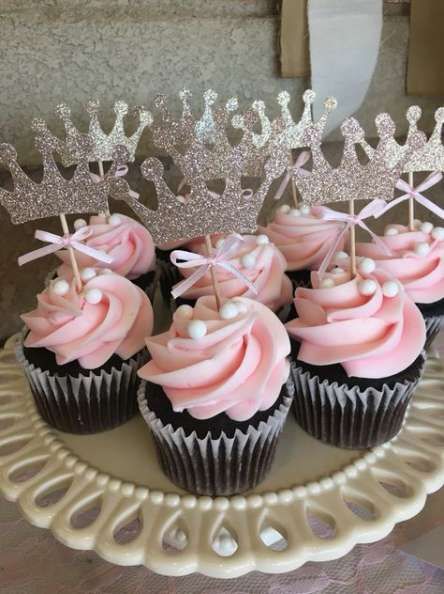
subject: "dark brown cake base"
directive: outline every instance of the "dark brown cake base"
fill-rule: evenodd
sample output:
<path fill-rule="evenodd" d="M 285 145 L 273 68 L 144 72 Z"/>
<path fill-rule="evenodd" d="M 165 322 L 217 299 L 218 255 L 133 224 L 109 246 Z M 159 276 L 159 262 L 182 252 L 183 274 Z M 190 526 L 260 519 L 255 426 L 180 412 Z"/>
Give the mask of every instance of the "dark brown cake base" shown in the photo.
<path fill-rule="evenodd" d="M 97 433 L 117 427 L 132 418 L 137 410 L 137 391 L 140 381 L 137 375 L 137 370 L 149 358 L 145 349 L 126 361 L 115 355 L 108 360 L 103 367 L 93 370 L 86 370 L 75 361 L 63 366 L 57 365 L 54 354 L 43 348 L 26 348 L 19 344 L 17 351 L 17 357 L 23 368 L 29 382 L 32 394 L 39 413 L 46 423 L 59 430 L 70 433 L 83 434 Z"/>
<path fill-rule="evenodd" d="M 186 412 L 175 413 L 168 399 L 160 386 L 144 381 L 139 389 L 139 408 L 152 433 L 162 469 L 166 475 L 172 482 L 185 490 L 199 495 L 224 496 L 236 494 L 253 488 L 264 479 L 270 468 L 275 454 L 276 446 L 291 404 L 293 391 L 292 383 L 288 382 L 283 388 L 279 397 L 273 406 L 266 411 L 261 411 L 245 422 L 234 422 L 224 412 L 208 420 L 196 420 Z"/>
<path fill-rule="evenodd" d="M 444 323 L 444 298 L 437 302 L 429 304 L 423 304 L 417 303 L 417 305 L 423 315 L 425 321 L 427 334 L 426 338 L 425 349 L 428 350 L 431 348 L 432 344 L 439 333 Z"/>
<path fill-rule="evenodd" d="M 363 449 L 377 446 L 395 437 L 400 430 L 411 398 L 421 376 L 425 361 L 421 354 L 406 370 L 394 376 L 376 379 L 348 377 L 341 365 L 316 366 L 307 364 L 297 359 L 299 344 L 292 340 L 292 358 L 291 373 L 295 386 L 295 394 L 293 408 L 297 423 L 308 433 L 321 441 L 340 448 Z"/>

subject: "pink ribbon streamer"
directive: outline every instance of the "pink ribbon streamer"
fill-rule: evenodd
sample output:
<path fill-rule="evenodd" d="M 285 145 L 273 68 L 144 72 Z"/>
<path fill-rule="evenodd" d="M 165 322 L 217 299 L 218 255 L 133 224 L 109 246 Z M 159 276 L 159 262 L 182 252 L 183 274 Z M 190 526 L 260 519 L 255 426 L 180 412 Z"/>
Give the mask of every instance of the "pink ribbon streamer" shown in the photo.
<path fill-rule="evenodd" d="M 23 255 L 18 258 L 18 264 L 21 266 L 36 259 L 52 254 L 62 249 L 71 247 L 75 250 L 93 258 L 101 262 L 108 264 L 112 263 L 113 258 L 104 252 L 91 247 L 80 242 L 85 240 L 92 234 L 92 230 L 84 227 L 74 233 L 62 236 L 57 235 L 47 231 L 40 230 L 36 230 L 34 237 L 50 244 L 41 248 L 34 250 Z"/>
<path fill-rule="evenodd" d="M 310 157 L 310 151 L 303 151 L 297 158 L 293 166 L 289 166 L 285 175 L 279 187 L 274 196 L 274 200 L 279 200 L 283 195 L 294 173 L 299 172 L 299 174 L 304 175 L 304 176 L 309 175 L 309 172 L 303 169 L 303 166 L 309 161 Z"/>
<path fill-rule="evenodd" d="M 426 190 L 437 184 L 442 180 L 443 176 L 441 172 L 433 172 L 423 182 L 416 187 L 412 186 L 406 181 L 402 179 L 399 179 L 396 185 L 398 189 L 405 192 L 403 195 L 391 201 L 380 214 L 378 214 L 376 218 L 381 216 L 395 206 L 405 201 L 411 197 L 424 207 L 442 219 L 444 219 L 444 210 L 420 193 Z"/>
<path fill-rule="evenodd" d="M 247 277 L 231 264 L 227 261 L 243 240 L 239 234 L 234 234 L 229 236 L 225 239 L 220 247 L 216 249 L 213 257 L 205 257 L 199 254 L 194 253 L 182 250 L 174 250 L 170 256 L 171 262 L 180 269 L 198 268 L 192 275 L 172 287 L 171 293 L 175 299 L 179 297 L 205 276 L 212 267 L 219 267 L 224 269 L 240 280 L 255 294 L 257 294 L 257 290 Z M 177 261 L 182 259 L 182 263 Z"/>
<path fill-rule="evenodd" d="M 124 165 L 119 165 L 116 169 L 115 174 L 114 172 L 114 177 L 124 177 L 128 172 L 128 166 Z M 92 181 L 96 183 L 100 183 L 104 178 L 90 171 L 90 177 Z M 128 188 L 128 193 L 133 199 L 138 199 L 140 195 L 136 192 Z"/>
<path fill-rule="evenodd" d="M 314 207 L 315 214 L 324 220 L 344 222 L 344 228 L 339 232 L 337 237 L 322 262 L 319 271 L 321 274 L 325 272 L 342 239 L 353 225 L 357 225 L 370 234 L 370 235 L 375 242 L 387 255 L 391 255 L 389 248 L 367 225 L 364 221 L 371 217 L 377 218 L 386 207 L 386 201 L 379 199 L 375 199 L 364 207 L 361 212 L 355 215 L 351 215 L 347 213 L 339 212 L 324 206 L 318 206 Z"/>

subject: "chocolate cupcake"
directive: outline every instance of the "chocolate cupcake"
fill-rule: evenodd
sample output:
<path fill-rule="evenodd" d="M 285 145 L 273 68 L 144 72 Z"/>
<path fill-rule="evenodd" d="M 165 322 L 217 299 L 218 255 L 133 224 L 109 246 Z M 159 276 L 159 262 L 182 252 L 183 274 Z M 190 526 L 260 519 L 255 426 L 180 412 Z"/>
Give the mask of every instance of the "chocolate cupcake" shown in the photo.
<path fill-rule="evenodd" d="M 259 232 L 267 235 L 285 257 L 287 262 L 287 268 L 286 272 L 293 285 L 293 290 L 299 287 L 311 287 L 311 270 L 317 270 L 344 228 L 344 222 L 324 220 L 316 215 L 316 209 L 306 206 L 296 209 L 284 204 L 276 212 L 273 220 L 265 227 L 259 227 Z M 337 244 L 338 255 L 339 259 L 347 239 L 347 233 Z"/>
<path fill-rule="evenodd" d="M 38 305 L 35 310 L 22 316 L 28 330 L 23 343 L 18 346 L 17 357 L 23 367 L 40 414 L 47 423 L 59 430 L 74 433 L 94 433 L 113 428 L 125 422 L 135 414 L 137 408 L 138 368 L 149 359 L 144 344 L 144 338 L 152 332 L 153 314 L 150 301 L 144 292 L 125 278 L 113 273 L 103 273 L 90 279 L 79 293 L 73 280 L 70 285 L 66 279 L 53 280 L 46 289 L 38 295 Z"/>
<path fill-rule="evenodd" d="M 122 214 L 115 213 L 108 217 L 100 215 L 90 217 L 89 225 L 82 219 L 77 219 L 74 224 L 76 230 L 85 227 L 91 232 L 85 243 L 89 246 L 106 253 L 112 257 L 112 263 L 104 264 L 82 253 L 76 254 L 77 263 L 81 269 L 102 268 L 106 267 L 114 272 L 127 278 L 140 288 L 153 300 L 158 276 L 156 265 L 155 247 L 150 233 L 143 225 L 131 218 Z M 64 263 L 58 268 L 57 275 L 68 279 L 72 279 L 72 273 L 69 255 L 65 250 L 56 254 Z"/>
<path fill-rule="evenodd" d="M 223 241 L 230 242 L 231 247 L 227 247 L 227 252 L 224 256 L 226 263 L 232 270 L 217 265 L 214 269 L 220 293 L 224 298 L 231 299 L 237 297 L 243 297 L 255 300 L 267 306 L 279 315 L 288 315 L 292 300 L 292 288 L 290 280 L 285 274 L 286 262 L 280 251 L 269 241 L 266 235 L 239 235 L 216 239 L 216 246 L 213 250 L 213 255 L 217 255 L 217 249 L 223 249 Z M 198 297 L 213 295 L 214 291 L 211 275 L 209 271 L 175 299 L 176 306 L 185 305 L 194 306 Z M 187 279 L 195 272 L 196 268 L 174 267 L 175 271 L 167 270 L 162 274 L 165 293 L 169 291 L 171 299 L 171 288 L 183 279 Z M 194 253 L 206 257 L 206 249 L 203 243 L 194 242 L 190 247 Z M 233 269 L 238 270 L 242 277 L 234 276 Z"/>
<path fill-rule="evenodd" d="M 375 260 L 378 268 L 385 271 L 402 284 L 406 292 L 417 305 L 424 317 L 427 333 L 425 347 L 428 351 L 442 326 L 444 318 L 444 227 L 433 227 L 432 223 L 416 221 L 417 230 L 411 232 L 407 227 L 400 225 L 390 225 L 385 228 L 385 235 L 382 239 L 390 250 L 391 255 L 384 254 L 378 245 L 373 243 L 361 243 L 357 245 L 357 253 L 361 256 L 369 257 Z"/>
<path fill-rule="evenodd" d="M 272 463 L 277 443 L 292 400 L 293 388 L 289 377 L 289 364 L 286 358 L 290 349 L 288 336 L 281 322 L 267 307 L 248 299 L 240 298 L 226 302 L 218 313 L 214 297 L 201 297 L 193 308 L 183 305 L 174 312 L 172 327 L 167 332 L 146 341 L 152 360 L 139 370 L 139 375 L 144 381 L 139 390 L 139 408 L 152 433 L 162 468 L 170 480 L 180 487 L 193 493 L 213 496 L 234 494 L 253 488 L 263 480 Z"/>
<path fill-rule="evenodd" d="M 298 317 L 285 325 L 292 339 L 292 355 L 291 372 L 295 385 L 294 409 L 296 420 L 301 427 L 315 438 L 337 447 L 358 449 L 377 446 L 393 438 L 400 430 L 410 401 L 421 375 L 425 359 L 422 353 L 425 339 L 425 325 L 420 311 L 406 294 L 401 284 L 393 280 L 385 273 L 375 271 L 338 284 L 338 275 L 328 275 L 320 281 L 319 275 L 313 274 L 314 289 L 296 289 L 295 306 Z"/>

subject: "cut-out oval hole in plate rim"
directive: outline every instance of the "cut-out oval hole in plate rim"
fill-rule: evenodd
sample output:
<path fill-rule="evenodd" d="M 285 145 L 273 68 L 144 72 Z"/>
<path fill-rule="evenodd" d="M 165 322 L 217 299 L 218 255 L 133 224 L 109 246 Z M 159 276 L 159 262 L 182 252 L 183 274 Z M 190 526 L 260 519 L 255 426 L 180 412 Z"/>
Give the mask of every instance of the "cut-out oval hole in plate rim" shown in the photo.
<path fill-rule="evenodd" d="M 283 551 L 288 548 L 288 544 L 287 535 L 285 531 L 280 527 L 274 526 L 270 524 L 265 524 L 261 529 L 259 535 L 260 539 L 265 546 L 270 549 L 277 552 Z"/>
<path fill-rule="evenodd" d="M 13 454 L 17 452 L 26 446 L 31 440 L 32 436 L 28 435 L 22 437 L 9 439 L 2 444 L 0 444 L 0 457 L 4 457 Z"/>
<path fill-rule="evenodd" d="M 35 500 L 35 504 L 39 507 L 44 508 L 54 505 L 60 501 L 65 495 L 69 489 L 72 483 L 72 479 L 68 480 L 65 480 L 53 485 L 49 488 L 44 490 L 40 493 L 38 495 Z"/>
<path fill-rule="evenodd" d="M 9 415 L 3 414 L 0 417 L 0 432 L 1 432 L 12 427 L 17 421 L 20 417 L 19 415 L 13 414 Z"/>
<path fill-rule="evenodd" d="M 8 477 L 11 482 L 18 484 L 25 482 L 36 476 L 45 466 L 48 460 L 49 455 L 43 458 L 38 460 L 31 461 L 25 464 L 20 465 L 20 466 L 10 473 Z"/>
<path fill-rule="evenodd" d="M 139 536 L 142 531 L 143 527 L 143 522 L 141 517 L 139 513 L 137 513 L 132 515 L 125 520 L 120 523 L 115 529 L 113 533 L 113 537 L 116 544 L 120 545 L 124 545 L 128 544 L 132 542 Z"/>
<path fill-rule="evenodd" d="M 397 479 L 393 478 L 382 478 L 377 480 L 382 488 L 390 494 L 398 498 L 403 499 L 409 498 L 412 495 L 413 491 L 411 487 L 405 483 Z"/>
<path fill-rule="evenodd" d="M 78 508 L 71 516 L 70 521 L 71 526 L 75 529 L 80 530 L 86 528 L 94 523 L 98 517 L 101 511 L 103 502 L 101 496 L 98 496 L 87 503 L 83 506 Z"/>
<path fill-rule="evenodd" d="M 333 517 L 323 511 L 308 507 L 306 511 L 306 516 L 307 522 L 313 534 L 317 537 L 324 540 L 333 539 L 336 534 L 336 523 Z"/>
<path fill-rule="evenodd" d="M 235 536 L 230 530 L 223 526 L 217 531 L 215 536 L 211 545 L 214 552 L 218 555 L 222 557 L 228 557 L 234 555 L 237 550 L 239 545 Z"/>
<path fill-rule="evenodd" d="M 378 515 L 377 511 L 373 503 L 366 499 L 365 498 L 351 495 L 350 496 L 344 495 L 343 500 L 348 509 L 356 516 L 361 519 L 365 521 L 372 521 L 377 519 Z"/>
<path fill-rule="evenodd" d="M 405 459 L 405 463 L 413 468 L 413 469 L 423 473 L 433 473 L 436 469 L 436 465 L 430 460 L 420 457 L 410 457 Z"/>
<path fill-rule="evenodd" d="M 182 551 L 187 547 L 188 543 L 188 537 L 187 532 L 185 526 L 176 524 L 166 531 L 163 537 L 162 542 L 163 550 L 173 552 L 178 552 Z"/>

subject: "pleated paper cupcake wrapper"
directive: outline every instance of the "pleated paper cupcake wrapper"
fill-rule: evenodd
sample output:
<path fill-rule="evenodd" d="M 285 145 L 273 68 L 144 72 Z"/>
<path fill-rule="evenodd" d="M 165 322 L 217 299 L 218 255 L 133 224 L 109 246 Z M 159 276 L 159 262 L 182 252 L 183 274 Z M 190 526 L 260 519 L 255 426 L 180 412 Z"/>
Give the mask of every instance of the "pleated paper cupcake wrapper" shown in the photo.
<path fill-rule="evenodd" d="M 257 428 L 251 427 L 244 433 L 237 428 L 232 438 L 223 433 L 216 439 L 212 439 L 209 433 L 203 438 L 199 438 L 195 431 L 187 435 L 181 427 L 175 430 L 170 423 L 165 425 L 148 406 L 146 395 L 146 383 L 142 382 L 138 392 L 139 408 L 152 433 L 163 472 L 173 483 L 187 491 L 200 495 L 219 496 L 233 495 L 253 488 L 263 480 L 270 469 L 274 458 L 277 444 L 292 401 L 292 392 L 288 390 L 281 405 L 270 415 L 266 422 L 261 421 Z"/>
<path fill-rule="evenodd" d="M 350 387 L 325 380 L 321 381 L 318 376 L 313 376 L 293 362 L 291 366 L 291 373 L 295 386 L 293 408 L 297 423 L 309 434 L 321 441 L 342 448 L 363 449 L 376 446 L 388 441 L 397 435 L 401 428 L 412 396 L 420 378 L 397 383 L 392 389 L 386 385 L 379 391 L 371 387 L 361 391 L 358 386 Z"/>
<path fill-rule="evenodd" d="M 18 361 L 22 365 L 30 386 L 38 412 L 46 423 L 59 430 L 70 433 L 83 434 L 97 433 L 117 427 L 132 418 L 137 411 L 137 389 L 140 382 L 136 372 L 148 359 L 147 353 L 143 350 L 128 360 L 122 362 L 121 368 L 112 368 L 110 372 L 102 370 L 99 374 L 91 372 L 88 376 L 81 375 L 77 377 L 68 375 L 63 377 L 43 371 L 27 361 L 21 343 L 16 352 Z"/>
<path fill-rule="evenodd" d="M 426 327 L 426 337 L 425 350 L 428 351 L 431 347 L 435 339 L 438 335 L 443 325 L 444 316 L 424 316 L 425 323 Z"/>

